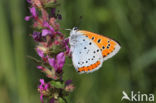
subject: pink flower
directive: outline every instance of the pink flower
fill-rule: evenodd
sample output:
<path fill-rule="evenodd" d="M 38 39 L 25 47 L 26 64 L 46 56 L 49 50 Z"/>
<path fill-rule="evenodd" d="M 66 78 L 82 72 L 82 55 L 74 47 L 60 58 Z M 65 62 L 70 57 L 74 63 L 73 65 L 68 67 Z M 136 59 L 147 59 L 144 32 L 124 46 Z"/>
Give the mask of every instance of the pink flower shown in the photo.
<path fill-rule="evenodd" d="M 51 31 L 47 29 L 43 29 L 42 32 L 42 36 L 44 36 L 51 35 L 52 37 L 52 32 Z"/>
<path fill-rule="evenodd" d="M 64 41 L 64 45 L 66 49 L 66 54 L 69 54 L 70 53 L 70 49 L 68 45 L 69 41 L 69 39 L 65 39 Z"/>
<path fill-rule="evenodd" d="M 45 68 L 42 66 L 37 66 L 37 68 L 43 71 L 45 71 Z"/>
<path fill-rule="evenodd" d="M 34 31 L 32 35 L 33 39 L 38 42 L 42 41 L 41 40 L 41 33 L 39 32 Z"/>
<path fill-rule="evenodd" d="M 40 83 L 42 83 L 38 86 L 38 90 L 40 93 L 40 99 L 42 103 L 43 103 L 43 96 L 47 96 L 49 93 L 50 84 L 44 82 L 44 79 L 40 79 Z"/>
<path fill-rule="evenodd" d="M 37 14 L 36 9 L 37 8 L 33 7 L 31 9 L 30 7 L 31 16 L 27 16 L 26 15 L 25 20 L 28 21 L 32 18 L 37 18 L 38 17 Z"/>
<path fill-rule="evenodd" d="M 48 22 L 44 22 L 43 26 L 47 28 L 51 31 L 52 34 L 55 34 L 55 31 L 51 25 L 50 26 Z"/>
<path fill-rule="evenodd" d="M 44 57 L 44 53 L 41 49 L 37 48 L 36 50 L 39 56 L 42 58 Z"/>
<path fill-rule="evenodd" d="M 33 16 L 27 16 L 23 19 L 25 19 L 25 21 L 29 21 L 32 17 Z"/>
<path fill-rule="evenodd" d="M 63 72 L 62 71 L 62 69 L 64 65 L 65 61 L 65 57 L 64 52 L 60 52 L 62 53 L 57 54 L 56 59 L 52 58 L 48 58 L 49 64 L 54 68 L 57 73 Z"/>

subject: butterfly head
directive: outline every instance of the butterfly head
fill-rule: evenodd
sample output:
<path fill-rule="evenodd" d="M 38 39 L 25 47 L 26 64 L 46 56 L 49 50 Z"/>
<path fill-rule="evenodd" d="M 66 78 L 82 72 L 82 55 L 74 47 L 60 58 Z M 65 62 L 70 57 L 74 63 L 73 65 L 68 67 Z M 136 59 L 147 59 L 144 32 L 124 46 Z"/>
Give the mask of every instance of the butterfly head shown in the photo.
<path fill-rule="evenodd" d="M 73 35 L 78 35 L 81 34 L 77 31 L 79 31 L 78 27 L 73 27 L 73 28 L 70 32 L 70 36 Z"/>

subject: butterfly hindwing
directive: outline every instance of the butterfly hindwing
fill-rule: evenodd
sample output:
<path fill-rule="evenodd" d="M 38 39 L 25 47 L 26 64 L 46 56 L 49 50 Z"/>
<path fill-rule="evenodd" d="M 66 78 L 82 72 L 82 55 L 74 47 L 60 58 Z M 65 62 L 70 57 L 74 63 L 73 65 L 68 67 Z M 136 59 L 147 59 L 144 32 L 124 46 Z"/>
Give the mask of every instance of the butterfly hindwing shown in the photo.
<path fill-rule="evenodd" d="M 87 37 L 83 35 L 78 35 L 80 36 L 75 36 L 77 37 L 73 40 L 78 41 L 74 44 L 75 45 L 71 47 L 73 48 L 72 51 L 72 57 L 73 63 L 77 71 L 82 72 L 80 73 L 87 72 L 91 72 L 97 70 L 100 66 L 101 68 L 101 65 L 103 61 L 102 54 L 97 45 L 94 43 Z"/>

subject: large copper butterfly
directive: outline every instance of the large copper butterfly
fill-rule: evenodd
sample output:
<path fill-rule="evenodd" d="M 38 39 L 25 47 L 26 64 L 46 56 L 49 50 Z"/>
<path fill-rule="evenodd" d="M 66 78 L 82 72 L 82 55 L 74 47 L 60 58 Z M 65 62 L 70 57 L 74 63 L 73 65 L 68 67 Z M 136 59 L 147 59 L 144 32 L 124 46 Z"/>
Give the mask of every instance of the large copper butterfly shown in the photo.
<path fill-rule="evenodd" d="M 69 42 L 71 47 L 72 59 L 73 64 L 76 70 L 81 73 L 87 73 L 95 71 L 99 69 L 102 65 L 104 61 L 110 58 L 116 54 L 119 50 L 120 49 L 120 45 L 115 41 L 109 38 L 98 34 L 83 30 L 78 30 L 77 26 L 76 28 L 75 26 L 70 32 Z"/>

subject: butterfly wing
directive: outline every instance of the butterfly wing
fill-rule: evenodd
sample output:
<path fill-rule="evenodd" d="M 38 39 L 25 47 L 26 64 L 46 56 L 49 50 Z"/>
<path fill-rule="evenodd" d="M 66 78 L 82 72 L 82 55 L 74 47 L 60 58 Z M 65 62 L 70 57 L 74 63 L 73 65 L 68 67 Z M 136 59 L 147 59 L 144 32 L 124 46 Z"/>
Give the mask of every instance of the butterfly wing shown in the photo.
<path fill-rule="evenodd" d="M 94 33 L 87 31 L 81 30 L 78 32 L 80 32 L 84 35 L 86 36 L 96 44 L 100 49 L 102 53 L 103 59 L 104 61 L 110 58 L 116 54 L 120 49 L 120 45 L 115 41 L 107 37 Z"/>
<path fill-rule="evenodd" d="M 91 40 L 87 37 L 83 35 L 75 35 L 70 37 L 70 42 L 72 55 L 72 59 L 74 66 L 78 72 L 82 73 L 86 72 L 87 73 L 92 72 L 99 69 L 102 65 L 103 60 L 102 53 L 97 45 Z"/>

